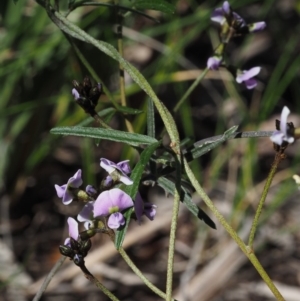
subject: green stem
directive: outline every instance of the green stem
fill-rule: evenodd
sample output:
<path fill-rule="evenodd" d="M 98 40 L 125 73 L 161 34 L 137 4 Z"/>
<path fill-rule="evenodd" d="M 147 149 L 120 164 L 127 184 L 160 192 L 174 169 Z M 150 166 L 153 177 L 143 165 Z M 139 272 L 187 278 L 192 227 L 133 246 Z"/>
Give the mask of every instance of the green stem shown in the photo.
<path fill-rule="evenodd" d="M 119 301 L 119 299 L 113 294 L 98 280 L 92 275 L 83 263 L 83 264 L 79 266 L 84 274 L 85 274 L 86 278 L 93 283 L 107 296 L 112 300 L 115 301 Z"/>
<path fill-rule="evenodd" d="M 174 196 L 174 202 L 172 216 L 171 227 L 169 243 L 168 261 L 167 270 L 166 294 L 166 301 L 171 301 L 172 299 L 172 288 L 173 280 L 174 258 L 175 248 L 176 234 L 177 226 L 180 201 L 180 196 L 178 191 L 176 188 Z"/>
<path fill-rule="evenodd" d="M 173 111 L 176 112 L 178 111 L 180 107 L 184 102 L 190 95 L 198 85 L 200 82 L 206 75 L 208 71 L 208 70 L 206 67 L 203 71 L 196 79 L 186 92 L 178 102 L 174 108 Z"/>
<path fill-rule="evenodd" d="M 186 173 L 189 179 L 196 190 L 196 191 L 206 204 L 212 211 L 222 225 L 229 234 L 235 241 L 243 252 L 248 258 L 272 292 L 278 301 L 283 301 L 285 300 L 276 287 L 256 257 L 251 248 L 246 246 L 245 244 L 235 231 L 227 222 L 204 191 L 198 182 L 188 164 L 187 160 L 184 157 L 184 165 Z"/>
<path fill-rule="evenodd" d="M 155 293 L 163 299 L 166 299 L 166 294 L 163 292 L 150 282 L 148 278 L 144 276 L 144 275 L 136 266 L 132 261 L 123 248 L 121 247 L 118 251 L 128 265 L 133 271 L 145 284 L 149 288 Z"/>
<path fill-rule="evenodd" d="M 278 166 L 284 156 L 281 152 L 276 152 L 275 158 L 270 170 L 261 196 L 258 207 L 255 214 L 251 228 L 248 242 L 248 246 L 253 249 L 253 244 L 255 235 L 259 220 L 259 218 L 261 214 L 269 189 L 272 182 Z"/>

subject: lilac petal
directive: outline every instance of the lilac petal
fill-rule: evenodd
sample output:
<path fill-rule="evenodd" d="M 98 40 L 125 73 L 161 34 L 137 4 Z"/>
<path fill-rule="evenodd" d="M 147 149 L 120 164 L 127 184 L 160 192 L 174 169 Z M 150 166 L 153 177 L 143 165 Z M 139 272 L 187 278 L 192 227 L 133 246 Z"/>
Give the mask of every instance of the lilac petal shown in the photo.
<path fill-rule="evenodd" d="M 226 18 L 224 17 L 224 13 L 222 8 L 216 8 L 213 12 L 211 16 L 211 20 L 218 23 L 222 25 L 226 22 Z"/>
<path fill-rule="evenodd" d="M 288 116 L 290 113 L 290 111 L 287 106 L 284 106 L 284 107 L 281 114 L 280 127 L 280 131 L 285 135 L 287 135 L 287 122 Z"/>
<path fill-rule="evenodd" d="M 108 191 L 109 195 L 109 197 L 111 200 L 113 204 L 113 206 L 117 206 L 119 209 L 119 211 L 121 211 L 131 207 L 133 207 L 134 204 L 130 196 L 120 189 L 119 188 L 115 188 Z"/>
<path fill-rule="evenodd" d="M 156 214 L 156 210 L 157 206 L 150 203 L 145 203 L 144 206 L 144 214 L 152 221 L 154 218 Z"/>
<path fill-rule="evenodd" d="M 70 239 L 69 237 L 65 239 L 64 244 L 65 245 L 70 247 L 71 246 Z"/>
<path fill-rule="evenodd" d="M 217 70 L 219 67 L 221 63 L 222 59 L 222 57 L 212 56 L 214 57 L 210 57 L 207 62 L 207 68 L 213 70 Z"/>
<path fill-rule="evenodd" d="M 243 18 L 239 15 L 237 13 L 233 12 L 233 15 L 235 22 L 239 24 L 239 26 L 240 26 L 242 27 L 247 25 L 247 24 Z"/>
<path fill-rule="evenodd" d="M 274 132 L 270 138 L 272 142 L 278 145 L 281 145 L 284 141 L 284 134 L 282 132 L 278 131 L 274 131 Z"/>
<path fill-rule="evenodd" d="M 93 217 L 94 202 L 89 202 L 85 204 L 85 205 L 78 215 L 77 218 L 78 221 L 81 222 L 91 221 L 91 220 Z"/>
<path fill-rule="evenodd" d="M 76 101 L 80 98 L 80 94 L 78 92 L 74 87 L 72 90 L 72 94 L 74 98 Z"/>
<path fill-rule="evenodd" d="M 242 73 L 237 75 L 236 80 L 239 83 L 241 83 L 250 79 L 257 75 L 260 72 L 261 68 L 262 67 L 254 67 L 249 70 L 243 70 Z"/>
<path fill-rule="evenodd" d="M 113 229 L 117 229 L 121 226 L 125 224 L 125 220 L 123 215 L 121 213 L 117 212 L 118 213 L 113 213 L 109 218 L 107 224 L 109 228 Z"/>
<path fill-rule="evenodd" d="M 111 176 L 107 176 L 105 179 L 104 183 L 104 187 L 110 187 L 112 184 L 113 180 Z"/>
<path fill-rule="evenodd" d="M 112 206 L 113 208 L 113 204 L 109 196 L 109 191 L 104 191 L 99 195 L 94 204 L 94 208 L 93 213 L 94 213 L 94 217 L 106 216 L 109 215 L 110 211 L 109 211 Z"/>
<path fill-rule="evenodd" d="M 249 79 L 244 82 L 246 86 L 247 89 L 252 89 L 256 87 L 257 86 L 257 82 L 256 80 L 251 78 L 252 79 Z"/>
<path fill-rule="evenodd" d="M 74 175 L 74 176 L 70 178 L 68 182 L 68 186 L 71 186 L 73 188 L 79 188 L 82 184 L 83 182 L 81 176 L 81 174 L 82 172 L 80 168 Z"/>
<path fill-rule="evenodd" d="M 129 160 L 125 160 L 123 161 L 122 161 L 118 163 L 117 164 L 117 165 L 121 170 L 123 172 L 126 174 L 127 174 L 131 173 L 131 169 L 129 164 Z"/>
<path fill-rule="evenodd" d="M 55 185 L 55 187 L 57 194 L 58 197 L 61 198 L 64 196 L 67 186 L 67 184 L 65 184 L 61 186 L 57 185 Z"/>
<path fill-rule="evenodd" d="M 137 220 L 140 225 L 141 222 L 141 218 L 143 214 L 144 210 L 144 203 L 141 196 L 139 192 L 138 192 L 135 199 L 134 205 L 135 213 Z"/>
<path fill-rule="evenodd" d="M 253 23 L 252 24 L 248 24 L 249 32 L 253 32 L 251 33 L 255 32 L 260 31 L 264 29 L 265 29 L 266 25 L 267 24 L 263 21 L 259 22 Z"/>
<path fill-rule="evenodd" d="M 73 195 L 68 192 L 68 189 L 66 189 L 65 194 L 63 196 L 62 201 L 64 205 L 67 205 L 71 203 L 73 199 Z"/>
<path fill-rule="evenodd" d="M 228 15 L 230 14 L 230 9 L 231 11 L 230 4 L 227 2 L 229 1 L 225 1 L 223 4 L 222 8 L 224 13 Z"/>
<path fill-rule="evenodd" d="M 71 237 L 75 240 L 78 240 L 79 233 L 78 228 L 78 224 L 76 220 L 70 217 L 69 217 L 67 221 L 69 226 L 69 237 Z"/>
<path fill-rule="evenodd" d="M 132 185 L 133 183 L 133 182 L 127 175 L 123 174 L 124 175 L 121 175 L 119 180 L 126 185 Z"/>
<path fill-rule="evenodd" d="M 93 196 L 93 195 L 97 194 L 97 190 L 91 185 L 87 185 L 85 190 L 88 194 Z"/>
<path fill-rule="evenodd" d="M 110 174 L 111 173 L 116 169 L 118 168 L 116 164 L 113 162 L 107 159 L 103 158 L 101 158 L 100 161 L 100 166 L 104 169 Z"/>

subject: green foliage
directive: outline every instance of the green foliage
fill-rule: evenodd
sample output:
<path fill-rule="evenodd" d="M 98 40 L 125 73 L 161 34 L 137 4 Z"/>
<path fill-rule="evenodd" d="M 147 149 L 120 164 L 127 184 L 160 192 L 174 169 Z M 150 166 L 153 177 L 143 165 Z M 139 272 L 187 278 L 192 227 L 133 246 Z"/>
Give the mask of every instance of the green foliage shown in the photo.
<path fill-rule="evenodd" d="M 134 5 L 135 5 L 136 8 L 141 9 L 150 9 L 160 11 L 167 14 L 173 14 L 175 10 L 175 6 L 172 4 L 166 1 L 162 0 L 137 0 Z"/>

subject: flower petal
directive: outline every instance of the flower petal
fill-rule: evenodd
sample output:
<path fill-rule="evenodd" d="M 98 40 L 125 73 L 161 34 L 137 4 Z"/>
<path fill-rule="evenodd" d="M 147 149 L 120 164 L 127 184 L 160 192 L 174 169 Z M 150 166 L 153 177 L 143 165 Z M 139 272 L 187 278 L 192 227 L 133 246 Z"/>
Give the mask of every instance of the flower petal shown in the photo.
<path fill-rule="evenodd" d="M 57 185 L 55 185 L 55 187 L 57 194 L 58 197 L 61 198 L 64 196 L 67 186 L 67 184 L 65 184 L 61 186 Z"/>
<path fill-rule="evenodd" d="M 154 218 L 156 214 L 156 210 L 157 206 L 150 203 L 145 203 L 144 206 L 144 213 L 151 221 L 155 219 Z"/>
<path fill-rule="evenodd" d="M 108 191 L 110 200 L 113 204 L 113 206 L 117 206 L 119 209 L 119 211 L 121 211 L 131 207 L 133 207 L 134 204 L 130 196 L 120 189 L 119 188 L 115 188 Z"/>
<path fill-rule="evenodd" d="M 94 202 L 90 202 L 86 203 L 78 215 L 77 218 L 78 221 L 81 222 L 91 221 L 91 220 L 93 217 Z"/>
<path fill-rule="evenodd" d="M 287 135 L 287 122 L 288 116 L 290 113 L 290 111 L 287 106 L 284 106 L 284 107 L 281 114 L 280 127 L 280 131 L 285 135 Z"/>
<path fill-rule="evenodd" d="M 120 176 L 119 180 L 126 185 L 132 185 L 133 183 L 133 181 L 126 175 L 124 174 Z"/>
<path fill-rule="evenodd" d="M 252 79 L 249 79 L 245 81 L 244 82 L 246 86 L 247 89 L 252 89 L 256 87 L 257 85 L 257 81 L 255 79 L 251 78 Z"/>
<path fill-rule="evenodd" d="M 236 80 L 239 83 L 241 83 L 250 79 L 251 78 L 252 78 L 258 74 L 260 72 L 261 68 L 262 67 L 254 67 L 249 70 L 245 70 L 241 72 L 243 73 L 237 75 Z"/>
<path fill-rule="evenodd" d="M 81 176 L 82 172 L 80 168 L 74 175 L 74 176 L 70 178 L 67 184 L 73 188 L 79 188 L 82 184 L 83 182 Z"/>
<path fill-rule="evenodd" d="M 125 220 L 123 215 L 121 213 L 117 212 L 118 213 L 113 213 L 109 218 L 107 224 L 109 228 L 113 229 L 117 229 L 121 226 L 125 224 Z"/>
<path fill-rule="evenodd" d="M 78 240 L 79 233 L 78 228 L 78 224 L 76 220 L 70 217 L 69 217 L 67 221 L 69 226 L 69 237 L 71 237 L 75 240 Z"/>
<path fill-rule="evenodd" d="M 107 159 L 103 158 L 101 158 L 100 161 L 100 166 L 104 169 L 110 174 L 111 173 L 116 169 L 119 167 L 113 162 Z"/>
<path fill-rule="evenodd" d="M 225 23 L 226 19 L 224 16 L 223 8 L 219 7 L 221 8 L 216 8 L 213 12 L 211 16 L 211 20 L 218 23 L 222 25 L 223 24 Z"/>
<path fill-rule="evenodd" d="M 259 22 L 253 23 L 252 24 L 248 24 L 249 32 L 253 32 L 251 33 L 255 32 L 260 31 L 264 29 L 265 29 L 266 25 L 267 24 L 263 21 Z"/>
<path fill-rule="evenodd" d="M 140 225 L 141 222 L 141 218 L 143 214 L 144 210 L 144 203 L 141 196 L 139 192 L 138 192 L 135 199 L 134 205 L 135 213 L 137 220 Z"/>
<path fill-rule="evenodd" d="M 112 201 L 109 196 L 109 191 L 104 191 L 99 195 L 94 204 L 94 208 L 93 211 L 95 219 L 97 217 L 106 216 L 110 214 L 109 209 L 115 205 L 112 202 Z"/>
<path fill-rule="evenodd" d="M 63 196 L 62 201 L 64 205 L 67 205 L 71 203 L 73 199 L 73 196 L 68 190 L 67 188 Z"/>
<path fill-rule="evenodd" d="M 270 138 L 272 142 L 278 145 L 281 145 L 282 144 L 284 140 L 283 137 L 284 139 L 284 134 L 282 132 L 278 131 L 274 131 L 274 132 Z"/>
<path fill-rule="evenodd" d="M 224 13 L 228 15 L 230 14 L 230 9 L 231 11 L 230 5 L 228 1 L 225 1 L 223 4 L 222 8 Z"/>
<path fill-rule="evenodd" d="M 125 161 L 118 162 L 117 165 L 121 170 L 123 172 L 126 174 L 127 174 L 131 173 L 131 169 L 129 164 L 129 160 L 123 160 Z"/>
<path fill-rule="evenodd" d="M 72 94 L 75 100 L 77 101 L 80 97 L 80 95 L 78 91 L 74 88 L 72 90 Z"/>
<path fill-rule="evenodd" d="M 210 57 L 207 62 L 207 68 L 213 70 L 217 70 L 219 67 L 221 63 L 222 59 L 222 57 L 214 56 L 212 57 Z"/>

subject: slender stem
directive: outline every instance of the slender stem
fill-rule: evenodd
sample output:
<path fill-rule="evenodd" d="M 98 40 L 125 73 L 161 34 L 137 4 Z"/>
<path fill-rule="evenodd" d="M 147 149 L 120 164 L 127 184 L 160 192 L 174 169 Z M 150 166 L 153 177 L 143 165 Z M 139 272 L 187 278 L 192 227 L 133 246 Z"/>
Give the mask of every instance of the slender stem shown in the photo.
<path fill-rule="evenodd" d="M 123 58 L 123 29 L 122 22 L 123 17 L 118 8 L 117 11 L 117 31 L 118 49 L 119 53 Z M 124 72 L 124 68 L 119 62 L 119 73 L 120 93 L 121 103 L 122 107 L 127 105 L 126 100 L 125 83 Z M 132 133 L 134 132 L 132 125 L 126 117 L 125 118 L 125 123 L 128 131 Z M 115 5 L 118 5 L 119 0 L 115 0 Z"/>
<path fill-rule="evenodd" d="M 36 294 L 32 301 L 36 301 L 40 300 L 41 297 L 44 292 L 48 286 L 54 276 L 65 260 L 67 258 L 64 256 L 62 256 L 56 263 L 51 270 L 45 279 L 43 283 Z"/>
<path fill-rule="evenodd" d="M 206 67 L 203 71 L 196 79 L 186 92 L 178 102 L 174 108 L 173 111 L 176 112 L 178 111 L 180 107 L 184 102 L 190 95 L 194 90 L 200 82 L 206 75 L 208 71 L 208 70 Z"/>
<path fill-rule="evenodd" d="M 93 283 L 107 296 L 112 300 L 115 301 L 119 301 L 119 299 L 113 294 L 97 279 L 93 276 L 83 263 L 83 264 L 79 266 L 87 279 Z"/>
<path fill-rule="evenodd" d="M 278 166 L 281 161 L 284 157 L 284 155 L 280 152 L 276 152 L 276 153 L 273 164 L 272 163 L 271 169 L 269 173 L 262 193 L 257 210 L 256 211 L 251 228 L 248 243 L 249 248 L 253 248 L 253 244 L 255 235 L 259 220 L 259 218 L 261 214 L 269 189 L 272 182 Z"/>
<path fill-rule="evenodd" d="M 200 196 L 206 204 L 212 211 L 222 225 L 229 234 L 235 241 L 243 252 L 248 258 L 251 262 L 262 278 L 268 286 L 278 301 L 283 301 L 285 300 L 272 281 L 256 257 L 251 248 L 246 246 L 245 244 L 235 231 L 227 222 L 204 191 L 201 186 L 198 182 L 196 178 L 188 164 L 187 160 L 184 157 L 184 165 L 186 173 L 192 184 Z"/>
<path fill-rule="evenodd" d="M 174 196 L 174 202 L 172 216 L 171 227 L 169 243 L 168 261 L 167 270 L 166 294 L 166 301 L 171 301 L 172 299 L 172 292 L 174 263 L 175 243 L 176 238 L 176 234 L 178 219 L 179 208 L 180 202 L 180 196 L 178 191 L 176 188 Z"/>
<path fill-rule="evenodd" d="M 148 278 L 144 276 L 144 275 L 136 266 L 132 261 L 123 248 L 121 247 L 118 251 L 128 265 L 133 271 L 145 284 L 147 286 L 155 293 L 163 299 L 166 299 L 166 294 L 163 292 L 150 282 Z"/>

